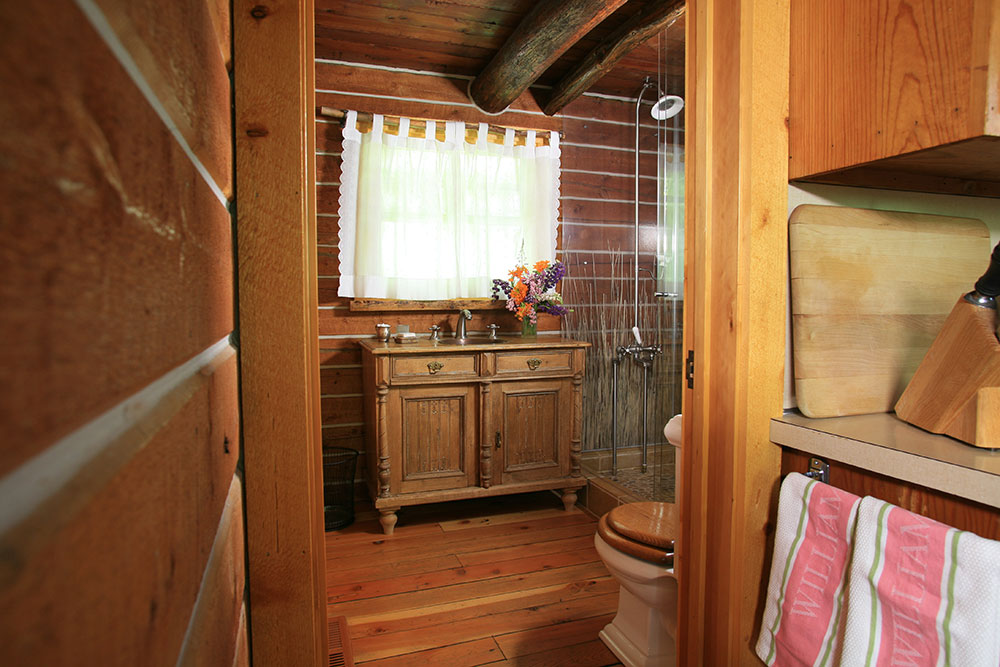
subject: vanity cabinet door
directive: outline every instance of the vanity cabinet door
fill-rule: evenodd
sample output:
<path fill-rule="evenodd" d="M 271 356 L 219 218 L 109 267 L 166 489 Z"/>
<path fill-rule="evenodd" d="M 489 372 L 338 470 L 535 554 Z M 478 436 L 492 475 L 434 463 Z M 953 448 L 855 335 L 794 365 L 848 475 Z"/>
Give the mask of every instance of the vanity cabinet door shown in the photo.
<path fill-rule="evenodd" d="M 389 445 L 391 486 L 394 494 L 462 488 L 475 485 L 478 477 L 478 460 L 474 453 L 478 429 L 477 390 L 475 385 L 439 385 L 441 386 L 403 387 L 391 390 L 389 396 L 387 435 Z"/>
<path fill-rule="evenodd" d="M 496 382 L 490 392 L 487 434 L 492 432 L 495 448 L 491 456 L 493 480 L 496 484 L 537 481 L 568 476 L 570 472 L 571 417 L 572 411 L 570 382 L 566 379 L 552 380 Z"/>

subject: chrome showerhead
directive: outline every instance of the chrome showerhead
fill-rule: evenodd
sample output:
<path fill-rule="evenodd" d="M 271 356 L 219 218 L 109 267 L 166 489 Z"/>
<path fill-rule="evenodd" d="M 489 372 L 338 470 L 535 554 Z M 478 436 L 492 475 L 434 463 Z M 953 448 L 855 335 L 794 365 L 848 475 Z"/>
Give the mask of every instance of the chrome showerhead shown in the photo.
<path fill-rule="evenodd" d="M 665 120 L 671 118 L 679 113 L 684 108 L 684 101 L 682 97 L 675 95 L 666 95 L 659 98 L 655 104 L 651 107 L 651 116 L 656 120 Z"/>

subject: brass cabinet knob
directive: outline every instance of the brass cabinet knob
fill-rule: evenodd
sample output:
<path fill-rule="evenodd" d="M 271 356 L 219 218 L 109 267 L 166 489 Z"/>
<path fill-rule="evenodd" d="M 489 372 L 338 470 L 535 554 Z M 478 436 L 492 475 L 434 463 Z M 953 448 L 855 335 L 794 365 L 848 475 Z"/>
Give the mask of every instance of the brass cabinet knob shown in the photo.
<path fill-rule="evenodd" d="M 427 366 L 430 374 L 435 374 L 443 368 L 444 364 L 438 361 L 433 361 L 427 364 Z"/>
<path fill-rule="evenodd" d="M 530 370 L 535 370 L 541 365 L 542 361 L 537 358 L 532 358 L 527 360 L 527 364 Z"/>

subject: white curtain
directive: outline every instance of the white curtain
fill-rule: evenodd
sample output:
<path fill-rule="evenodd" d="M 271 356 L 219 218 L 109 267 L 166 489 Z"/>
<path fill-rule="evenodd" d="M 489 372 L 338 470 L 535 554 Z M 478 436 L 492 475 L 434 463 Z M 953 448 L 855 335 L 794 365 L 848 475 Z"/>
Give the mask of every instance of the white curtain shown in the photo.
<path fill-rule="evenodd" d="M 428 120 L 425 138 L 409 138 L 410 119 L 400 118 L 398 136 L 384 132 L 384 117 L 375 114 L 371 132 L 363 134 L 357 129 L 357 112 L 349 111 L 343 132 L 342 168 L 339 221 L 340 296 L 426 300 L 489 296 L 493 278 L 506 278 L 523 249 L 525 261 L 554 260 L 559 190 L 559 156 L 558 133 L 551 133 L 549 146 L 536 146 L 536 132 L 528 131 L 525 146 L 514 146 L 514 129 L 506 129 L 504 145 L 487 143 L 487 124 L 480 124 L 475 144 L 466 142 L 464 122 L 445 122 L 445 140 L 436 139 L 437 123 Z"/>

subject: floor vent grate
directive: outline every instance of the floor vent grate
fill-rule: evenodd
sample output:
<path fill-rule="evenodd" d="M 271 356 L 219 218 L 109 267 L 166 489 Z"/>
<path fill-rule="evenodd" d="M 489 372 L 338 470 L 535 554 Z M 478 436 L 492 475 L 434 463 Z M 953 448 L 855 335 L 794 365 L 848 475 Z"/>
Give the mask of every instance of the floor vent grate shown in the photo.
<path fill-rule="evenodd" d="M 353 651 L 351 647 L 346 616 L 331 617 L 328 622 L 328 633 L 329 667 L 354 667 Z"/>

